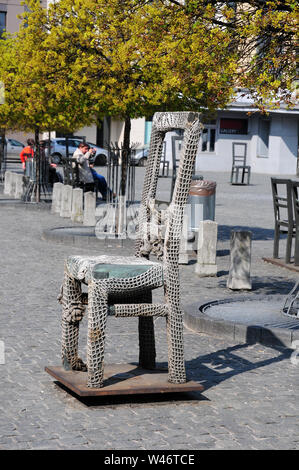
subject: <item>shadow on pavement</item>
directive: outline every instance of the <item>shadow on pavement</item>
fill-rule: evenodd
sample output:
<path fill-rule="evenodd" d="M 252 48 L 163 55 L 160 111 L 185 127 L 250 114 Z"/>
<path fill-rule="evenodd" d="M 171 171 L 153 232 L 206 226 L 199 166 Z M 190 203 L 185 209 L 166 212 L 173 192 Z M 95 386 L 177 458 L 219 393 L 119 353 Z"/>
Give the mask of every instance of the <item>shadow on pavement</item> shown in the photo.
<path fill-rule="evenodd" d="M 231 235 L 231 231 L 240 231 L 238 230 L 247 231 L 251 231 L 252 233 L 252 239 L 255 240 L 273 240 L 274 238 L 274 230 L 260 227 L 238 226 L 237 225 L 231 226 L 223 225 L 219 225 L 218 230 L 218 240 L 224 241 L 229 240 Z"/>

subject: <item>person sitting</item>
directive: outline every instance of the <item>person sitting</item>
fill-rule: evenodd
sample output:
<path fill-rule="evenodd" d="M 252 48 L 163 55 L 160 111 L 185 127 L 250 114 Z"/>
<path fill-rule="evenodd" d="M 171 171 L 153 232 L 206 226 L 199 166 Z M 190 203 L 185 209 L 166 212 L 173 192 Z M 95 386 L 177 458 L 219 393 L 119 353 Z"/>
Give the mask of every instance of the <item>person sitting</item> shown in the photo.
<path fill-rule="evenodd" d="M 84 192 L 90 191 L 94 191 L 95 182 L 94 181 L 94 177 L 90 168 L 89 164 L 89 160 L 93 154 L 93 149 L 91 149 L 89 145 L 82 142 L 74 152 L 73 157 L 78 164 L 79 174 L 79 180 L 83 187 Z"/>

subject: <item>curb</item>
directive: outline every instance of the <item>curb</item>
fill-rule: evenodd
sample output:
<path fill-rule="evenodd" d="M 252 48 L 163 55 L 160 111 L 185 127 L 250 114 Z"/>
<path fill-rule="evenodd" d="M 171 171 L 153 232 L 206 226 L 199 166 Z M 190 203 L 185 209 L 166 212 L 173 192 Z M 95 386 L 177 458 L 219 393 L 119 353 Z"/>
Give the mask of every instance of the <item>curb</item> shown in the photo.
<path fill-rule="evenodd" d="M 90 230 L 93 227 L 81 226 L 68 226 L 66 227 L 58 227 L 50 229 L 44 230 L 41 238 L 46 241 L 57 243 L 68 244 L 72 244 L 79 247 L 91 247 L 100 248 L 98 247 L 108 248 L 112 247 L 115 248 L 119 248 L 130 247 L 131 243 L 129 243 L 128 239 L 119 240 L 115 239 L 99 239 L 94 235 L 84 235 L 84 233 L 81 235 L 75 235 L 71 234 L 70 230 L 75 229 L 81 228 L 82 232 Z M 68 231 L 67 233 L 63 233 L 64 229 Z"/>
<path fill-rule="evenodd" d="M 259 325 L 252 325 L 219 319 L 212 318 L 199 310 L 201 306 L 197 303 L 193 303 L 183 307 L 184 315 L 184 326 L 197 333 L 204 333 L 210 335 L 228 339 L 243 343 L 252 344 L 259 343 L 268 346 L 280 347 L 293 349 L 292 344 L 294 340 L 299 340 L 299 329 L 293 330 L 287 328 L 271 327 L 272 328 Z"/>
<path fill-rule="evenodd" d="M 6 198 L 8 199 L 0 198 L 0 207 L 8 207 L 19 208 L 21 207 L 27 210 L 49 211 L 50 211 L 51 207 L 51 204 L 46 202 L 34 203 L 29 202 L 27 203 L 19 199 L 14 199 Z"/>

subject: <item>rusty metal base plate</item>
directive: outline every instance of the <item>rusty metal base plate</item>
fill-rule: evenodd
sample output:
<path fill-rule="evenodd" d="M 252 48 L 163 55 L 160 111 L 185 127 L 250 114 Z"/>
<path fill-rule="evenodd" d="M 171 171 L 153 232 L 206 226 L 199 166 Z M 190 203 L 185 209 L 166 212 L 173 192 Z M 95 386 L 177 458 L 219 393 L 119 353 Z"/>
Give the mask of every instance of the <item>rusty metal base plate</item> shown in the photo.
<path fill-rule="evenodd" d="M 267 262 L 289 270 L 291 271 L 298 272 L 299 274 L 299 266 L 294 265 L 294 263 L 286 263 L 281 259 L 274 258 L 270 258 L 262 257 L 263 261 Z"/>
<path fill-rule="evenodd" d="M 139 367 L 135 364 L 113 364 L 105 366 L 104 377 L 104 386 L 101 388 L 91 388 L 87 387 L 87 372 L 75 371 L 67 371 L 61 366 L 52 366 L 44 368 L 48 373 L 67 388 L 71 390 L 76 394 L 82 397 L 95 396 L 146 394 L 151 394 L 179 392 L 193 392 L 195 391 L 202 392 L 205 388 L 198 383 L 193 381 L 188 381 L 182 384 L 173 384 L 168 382 L 168 375 L 167 370 L 163 369 L 148 370 Z"/>

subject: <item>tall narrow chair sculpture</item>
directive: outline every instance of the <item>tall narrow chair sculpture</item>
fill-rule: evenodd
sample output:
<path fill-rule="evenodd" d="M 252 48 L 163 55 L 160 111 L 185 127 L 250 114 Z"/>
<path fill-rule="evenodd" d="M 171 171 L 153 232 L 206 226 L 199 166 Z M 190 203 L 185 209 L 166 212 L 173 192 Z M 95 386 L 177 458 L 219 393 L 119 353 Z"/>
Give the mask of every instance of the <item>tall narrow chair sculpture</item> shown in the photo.
<path fill-rule="evenodd" d="M 111 257 L 106 255 L 90 257 L 76 256 L 68 258 L 65 263 L 65 274 L 60 300 L 63 306 L 62 321 L 62 358 L 65 369 L 87 370 L 87 386 L 93 388 L 103 387 L 105 330 L 108 310 L 112 308 L 116 317 L 139 317 L 139 365 L 144 368 L 153 369 L 155 365 L 154 317 L 161 316 L 166 317 L 168 344 L 168 381 L 174 384 L 186 383 L 183 341 L 183 319 L 180 301 L 179 271 L 178 260 L 184 209 L 186 204 L 200 135 L 201 127 L 198 113 L 179 112 L 177 113 L 156 113 L 153 120 L 149 156 L 146 171 L 139 220 L 139 228 L 136 243 L 135 256 L 125 257 Z M 184 140 L 176 182 L 171 203 L 167 210 L 159 212 L 155 207 L 155 201 L 164 137 L 166 133 L 175 129 L 184 129 Z M 86 367 L 78 355 L 78 345 L 79 325 L 84 313 L 86 302 L 88 306 L 88 330 L 87 363 Z M 165 303 L 157 304 L 152 303 L 152 290 L 164 286 Z M 81 289 L 81 283 L 88 284 L 88 299 L 84 298 Z M 149 261 L 150 254 L 157 256 L 158 261 Z"/>
<path fill-rule="evenodd" d="M 251 167 L 246 164 L 247 152 L 247 143 L 237 142 L 233 142 L 232 146 L 233 156 L 232 166 L 231 173 L 231 184 L 244 184 L 245 176 L 247 174 L 247 185 L 249 185 L 250 181 Z M 241 183 L 239 180 L 239 175 L 241 172 Z"/>
<path fill-rule="evenodd" d="M 292 182 L 288 179 L 276 178 L 272 177 L 271 180 L 275 222 L 274 231 L 274 239 L 273 258 L 279 258 L 279 247 L 280 235 L 285 234 L 287 235 L 285 259 L 285 263 L 290 263 L 292 244 L 292 238 L 295 237 L 295 226 L 292 195 Z"/>
<path fill-rule="evenodd" d="M 295 240 L 294 259 L 294 264 L 295 266 L 299 266 L 299 181 L 292 181 L 292 190 L 293 208 L 294 212 L 295 232 Z"/>

